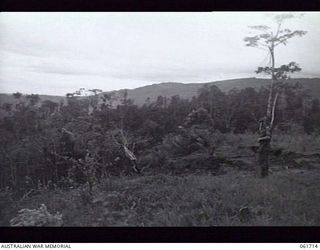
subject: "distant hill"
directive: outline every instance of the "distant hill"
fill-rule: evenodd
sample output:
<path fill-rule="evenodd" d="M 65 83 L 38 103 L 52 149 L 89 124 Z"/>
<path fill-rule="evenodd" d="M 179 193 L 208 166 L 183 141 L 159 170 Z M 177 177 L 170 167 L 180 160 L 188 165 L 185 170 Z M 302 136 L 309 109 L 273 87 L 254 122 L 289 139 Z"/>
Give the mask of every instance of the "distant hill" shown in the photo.
<path fill-rule="evenodd" d="M 267 79 L 255 78 L 243 78 L 241 79 L 236 79 L 219 81 L 203 83 L 188 83 L 170 82 L 148 85 L 146 86 L 128 90 L 128 98 L 133 99 L 135 104 L 139 105 L 143 105 L 148 97 L 150 98 L 150 101 L 155 101 L 159 95 L 164 96 L 170 97 L 175 95 L 179 95 L 182 98 L 192 99 L 191 98 L 197 95 L 199 89 L 206 84 L 210 84 L 215 85 L 225 92 L 235 88 L 239 89 L 243 89 L 248 87 L 252 87 L 259 90 L 263 86 L 267 86 L 271 81 Z M 320 99 L 320 78 L 295 78 L 290 80 L 291 84 L 292 83 L 300 82 L 305 88 L 310 90 L 310 94 L 314 97 Z M 40 95 L 41 100 L 48 100 L 59 103 L 62 99 L 65 103 L 66 98 L 62 96 L 58 96 Z M 0 94 L 0 106 L 4 103 L 14 103 L 15 101 L 14 96 L 7 94 Z M 114 91 L 118 97 L 124 90 Z"/>
<path fill-rule="evenodd" d="M 150 85 L 130 90 L 128 90 L 128 97 L 134 100 L 136 105 L 142 105 L 149 96 L 150 101 L 155 101 L 159 95 L 170 97 L 171 96 L 178 95 L 182 98 L 192 99 L 192 97 L 197 95 L 199 89 L 206 84 L 210 84 L 215 85 L 221 89 L 222 91 L 227 92 L 235 88 L 239 89 L 243 89 L 248 87 L 252 87 L 258 90 L 263 86 L 267 86 L 271 81 L 267 79 L 255 78 L 244 78 L 240 79 L 236 79 L 219 81 L 203 83 L 185 83 L 169 82 Z M 300 82 L 305 88 L 310 90 L 310 94 L 314 97 L 320 99 L 320 78 L 295 78 L 288 81 L 292 83 Z"/>
<path fill-rule="evenodd" d="M 66 98 L 62 96 L 58 96 L 44 95 L 39 95 L 39 96 L 41 99 L 41 101 L 48 100 L 52 101 L 53 102 L 59 103 L 62 99 L 63 102 Z M 7 103 L 15 103 L 16 101 L 12 94 L 0 94 L 0 104 Z"/>

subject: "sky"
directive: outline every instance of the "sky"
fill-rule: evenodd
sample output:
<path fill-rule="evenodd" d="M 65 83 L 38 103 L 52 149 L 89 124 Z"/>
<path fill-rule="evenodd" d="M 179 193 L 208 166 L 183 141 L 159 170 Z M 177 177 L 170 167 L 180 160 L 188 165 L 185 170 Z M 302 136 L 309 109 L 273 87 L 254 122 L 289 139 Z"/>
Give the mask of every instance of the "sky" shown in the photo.
<path fill-rule="evenodd" d="M 62 95 L 83 88 L 89 89 L 96 88 L 106 91 L 128 88 L 129 89 L 161 82 L 175 82 L 194 83 L 246 77 L 258 77 L 253 71 L 259 66 L 265 66 L 268 62 L 267 52 L 254 48 L 246 47 L 243 38 L 254 34 L 247 26 L 263 24 L 274 27 L 273 12 L 168 12 L 133 13 L 109 12 L 42 12 L 15 12 L 1 12 L 0 17 L 0 93 L 11 93 L 15 92 L 56 95 Z M 295 60 L 304 70 L 295 77 L 320 77 L 320 28 L 320 12 L 298 13 L 303 17 L 287 20 L 284 25 L 292 30 L 299 29 L 309 31 L 303 38 L 293 38 L 288 45 L 276 48 L 276 64 L 281 65 Z"/>

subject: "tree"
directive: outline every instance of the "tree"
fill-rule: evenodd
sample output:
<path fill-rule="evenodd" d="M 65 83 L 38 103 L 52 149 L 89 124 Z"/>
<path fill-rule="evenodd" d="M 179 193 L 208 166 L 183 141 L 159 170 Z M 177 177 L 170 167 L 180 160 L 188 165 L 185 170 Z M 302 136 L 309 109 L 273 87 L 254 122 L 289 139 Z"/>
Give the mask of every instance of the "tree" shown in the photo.
<path fill-rule="evenodd" d="M 211 118 L 213 119 L 214 123 L 214 128 L 221 130 L 224 130 L 225 126 L 223 121 L 225 104 L 226 102 L 226 94 L 224 93 L 215 85 L 206 84 L 205 86 L 198 90 L 198 96 L 199 104 L 207 110 Z"/>
<path fill-rule="evenodd" d="M 304 124 L 304 128 L 307 133 L 311 133 L 316 132 L 314 133 L 320 134 L 320 103 L 319 99 L 313 99 L 312 102 L 311 107 L 305 119 Z"/>
<path fill-rule="evenodd" d="M 26 95 L 26 99 L 27 99 L 30 106 L 34 106 L 39 103 L 41 99 L 40 98 L 38 94 L 32 94 L 30 95 Z"/>
<path fill-rule="evenodd" d="M 254 26 L 250 26 L 250 28 L 255 30 L 260 33 L 253 36 L 245 37 L 244 40 L 247 46 L 261 49 L 266 51 L 270 57 L 270 65 L 265 67 L 258 67 L 255 73 L 263 73 L 268 75 L 271 77 L 271 81 L 269 89 L 269 94 L 268 98 L 266 116 L 260 120 L 259 130 L 260 136 L 258 140 L 259 144 L 259 155 L 258 159 L 259 163 L 259 176 L 262 177 L 268 176 L 270 143 L 272 138 L 272 130 L 274 125 L 275 111 L 278 97 L 280 93 L 283 82 L 284 81 L 289 78 L 289 74 L 294 72 L 301 71 L 301 69 L 297 63 L 291 61 L 289 64 L 276 67 L 275 48 L 281 45 L 287 45 L 289 39 L 296 37 L 300 37 L 306 34 L 306 31 L 298 30 L 293 31 L 287 28 L 282 28 L 284 21 L 296 17 L 292 14 L 281 14 L 274 17 L 277 26 L 275 32 L 271 27 L 263 25 Z"/>
<path fill-rule="evenodd" d="M 225 117 L 226 129 L 227 131 L 231 129 L 236 133 L 244 133 L 247 129 L 252 129 L 258 120 L 257 118 L 261 112 L 259 96 L 258 95 L 254 88 L 246 88 L 239 91 L 232 90 L 226 97 L 226 104 L 225 110 L 228 112 L 223 112 Z"/>
<path fill-rule="evenodd" d="M 17 93 L 13 93 L 14 98 L 19 99 L 23 96 L 23 94 L 19 92 L 15 92 Z"/>
<path fill-rule="evenodd" d="M 91 89 L 87 91 L 93 94 L 89 95 L 88 100 L 89 98 L 89 105 L 88 110 L 89 108 L 89 114 L 91 114 L 94 112 L 92 111 L 97 111 L 99 107 L 99 102 L 100 98 L 99 97 L 99 93 L 102 93 L 102 90 L 100 89 Z"/>
<path fill-rule="evenodd" d="M 122 148 L 124 152 L 126 158 L 129 159 L 132 165 L 133 170 L 137 173 L 140 173 L 140 169 L 138 168 L 137 159 L 136 155 L 134 153 L 135 143 L 133 143 L 132 148 L 133 149 L 129 149 L 129 144 L 128 140 L 129 136 L 128 133 L 125 133 L 122 128 L 120 130 L 116 131 L 118 134 L 118 140 L 114 135 L 113 138 L 114 142 Z"/>

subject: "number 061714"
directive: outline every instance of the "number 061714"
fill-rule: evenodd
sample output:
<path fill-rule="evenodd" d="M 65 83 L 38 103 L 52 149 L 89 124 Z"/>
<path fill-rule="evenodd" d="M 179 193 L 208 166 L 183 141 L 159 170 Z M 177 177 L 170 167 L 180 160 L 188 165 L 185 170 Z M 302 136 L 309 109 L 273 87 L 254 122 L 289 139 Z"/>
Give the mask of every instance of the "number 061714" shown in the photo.
<path fill-rule="evenodd" d="M 315 244 L 310 243 L 306 244 L 300 244 L 300 248 L 307 249 L 314 248 L 318 248 L 318 244 Z"/>

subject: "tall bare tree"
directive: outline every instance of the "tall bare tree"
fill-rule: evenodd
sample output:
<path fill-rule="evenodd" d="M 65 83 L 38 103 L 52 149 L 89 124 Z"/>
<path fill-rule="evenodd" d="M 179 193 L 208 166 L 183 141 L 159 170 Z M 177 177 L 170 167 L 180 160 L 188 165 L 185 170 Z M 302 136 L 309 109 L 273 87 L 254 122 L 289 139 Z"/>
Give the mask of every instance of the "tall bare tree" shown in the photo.
<path fill-rule="evenodd" d="M 265 50 L 268 54 L 270 59 L 269 61 L 269 65 L 265 67 L 258 67 L 255 73 L 263 73 L 269 75 L 271 78 L 271 82 L 269 88 L 269 93 L 267 105 L 266 116 L 260 120 L 259 131 L 260 136 L 258 140 L 259 144 L 258 155 L 259 171 L 258 175 L 263 178 L 267 176 L 269 171 L 269 162 L 270 144 L 272 137 L 272 133 L 275 117 L 275 111 L 278 97 L 285 80 L 289 78 L 290 73 L 301 71 L 301 69 L 297 63 L 291 61 L 289 64 L 276 67 L 276 62 L 275 49 L 281 45 L 286 45 L 291 38 L 297 37 L 301 37 L 308 32 L 301 30 L 295 30 L 293 31 L 287 28 L 282 27 L 285 21 L 297 17 L 292 14 L 280 14 L 273 17 L 276 24 L 276 28 L 275 30 L 270 27 L 265 25 L 249 26 L 249 27 L 257 32 L 256 35 L 245 37 L 244 40 L 247 46 Z"/>

